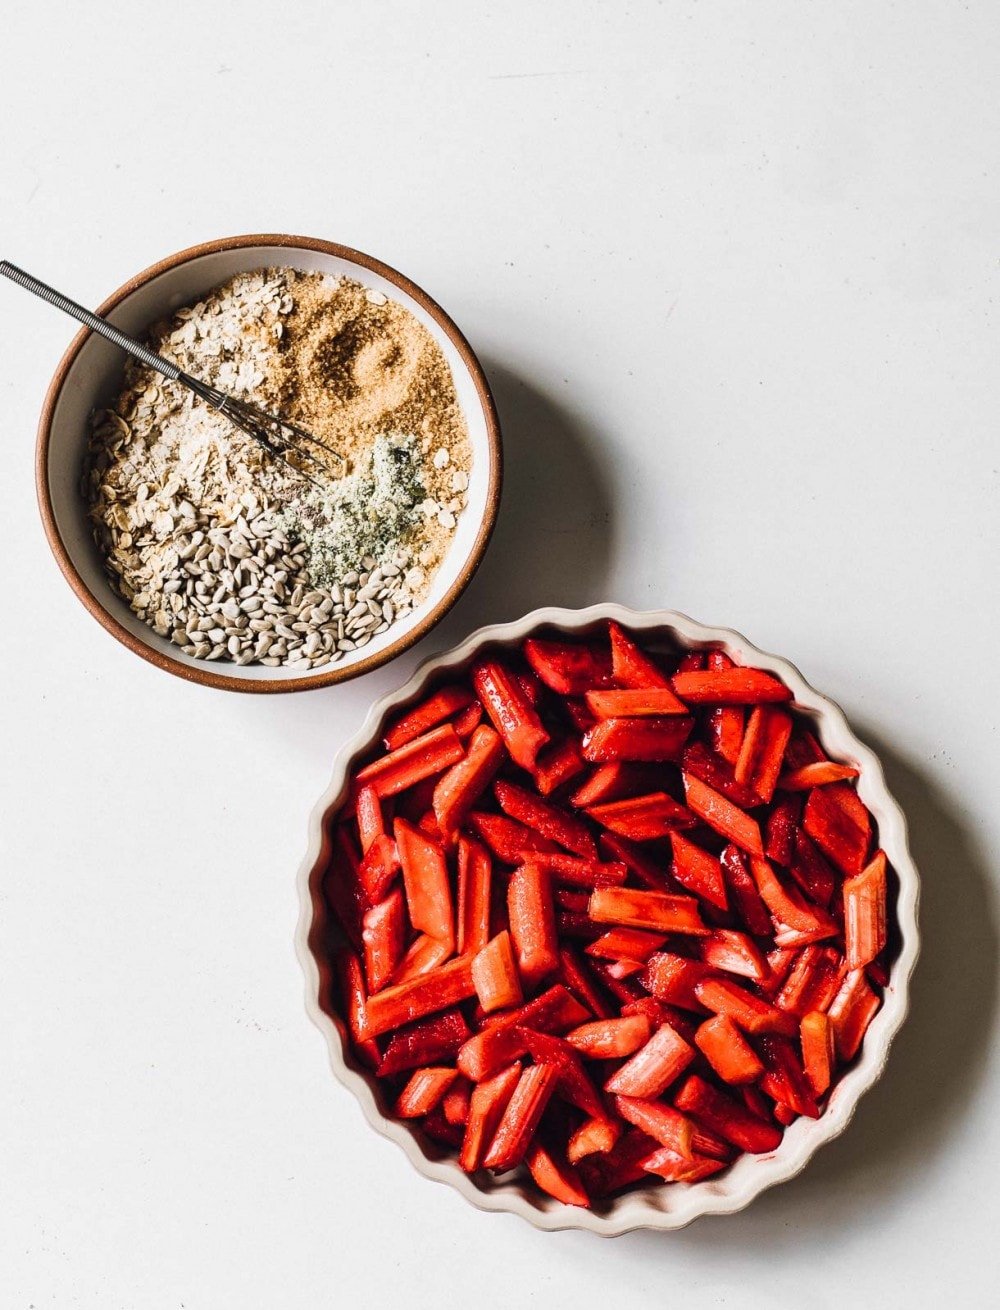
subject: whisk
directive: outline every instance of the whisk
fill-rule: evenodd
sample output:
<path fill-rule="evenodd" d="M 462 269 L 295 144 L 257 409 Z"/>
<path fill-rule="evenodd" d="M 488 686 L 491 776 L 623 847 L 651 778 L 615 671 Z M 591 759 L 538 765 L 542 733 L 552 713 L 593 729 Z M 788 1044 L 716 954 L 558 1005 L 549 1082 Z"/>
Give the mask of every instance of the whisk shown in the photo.
<path fill-rule="evenodd" d="M 346 463 L 341 455 L 301 427 L 248 401 L 230 396 L 194 377 L 105 320 L 9 262 L 0 260 L 0 273 L 82 323 L 139 361 L 169 379 L 180 383 L 229 419 L 238 430 L 251 438 L 273 458 L 280 460 L 295 473 L 320 487 L 324 485 L 310 468 L 302 467 L 303 462 L 328 477 L 331 471 L 327 464 L 307 447 L 316 447 L 342 466 Z"/>

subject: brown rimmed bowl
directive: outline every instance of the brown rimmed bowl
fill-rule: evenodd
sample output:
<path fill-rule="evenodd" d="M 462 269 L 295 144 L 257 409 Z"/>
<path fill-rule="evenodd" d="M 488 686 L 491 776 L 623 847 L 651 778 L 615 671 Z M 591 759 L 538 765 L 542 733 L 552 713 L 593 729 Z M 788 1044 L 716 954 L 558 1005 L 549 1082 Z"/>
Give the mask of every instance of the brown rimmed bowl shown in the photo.
<path fill-rule="evenodd" d="M 818 1150 L 847 1129 L 861 1098 L 883 1074 L 893 1039 L 907 1016 L 910 978 L 919 953 L 918 909 L 919 877 L 910 852 L 904 815 L 887 787 L 879 759 L 855 736 L 840 707 L 811 686 L 788 660 L 762 651 L 732 629 L 703 625 L 673 610 L 639 612 L 611 603 L 578 610 L 551 608 L 537 610 L 516 621 L 479 629 L 458 646 L 426 661 L 403 687 L 376 700 L 360 730 L 340 748 L 329 784 L 310 814 L 307 851 L 299 869 L 300 914 L 296 942 L 306 981 L 306 1008 L 325 1038 L 333 1074 L 355 1098 L 373 1130 L 397 1144 L 420 1175 L 450 1186 L 480 1210 L 515 1214 L 542 1230 L 580 1229 L 610 1238 L 636 1229 L 677 1230 L 703 1215 L 727 1215 L 741 1210 L 765 1190 L 797 1176 Z M 344 801 L 351 772 L 379 744 L 386 722 L 439 685 L 464 672 L 486 648 L 516 648 L 530 635 L 585 637 L 602 629 L 612 619 L 646 642 L 675 651 L 721 649 L 738 662 L 775 673 L 793 692 L 792 709 L 809 720 L 829 758 L 858 767 L 857 792 L 876 820 L 879 844 L 886 852 L 897 879 L 894 914 L 898 943 L 880 1009 L 871 1022 L 858 1056 L 838 1078 L 820 1119 L 799 1118 L 788 1128 L 779 1147 L 765 1154 L 742 1156 L 726 1171 L 695 1184 L 651 1182 L 589 1211 L 566 1205 L 541 1192 L 518 1172 L 495 1177 L 484 1171 L 466 1176 L 454 1158 L 410 1122 L 393 1118 L 377 1079 L 355 1060 L 335 995 L 330 958 L 340 939 L 327 908 L 322 883 L 330 859 L 332 826 Z"/>
<path fill-rule="evenodd" d="M 103 627 L 131 651 L 167 672 L 200 684 L 224 690 L 250 692 L 300 691 L 345 681 L 383 665 L 413 645 L 441 620 L 468 585 L 484 554 L 496 520 L 502 480 L 502 447 L 495 405 L 483 369 L 462 333 L 439 305 L 405 276 L 370 256 L 338 244 L 308 237 L 266 234 L 231 237 L 203 243 L 167 257 L 130 279 L 98 307 L 98 312 L 123 329 L 140 337 L 150 324 L 195 301 L 239 272 L 283 266 L 350 277 L 404 305 L 426 327 L 441 349 L 451 369 L 458 399 L 469 430 L 473 461 L 465 509 L 459 519 L 454 538 L 424 600 L 406 617 L 334 666 L 303 674 L 290 668 L 211 663 L 188 656 L 137 618 L 107 583 L 79 487 L 86 449 L 90 412 L 112 400 L 121 382 L 124 359 L 115 347 L 85 329 L 76 336 L 60 362 L 45 397 L 36 440 L 36 486 L 43 525 L 57 563 L 78 598 Z"/>

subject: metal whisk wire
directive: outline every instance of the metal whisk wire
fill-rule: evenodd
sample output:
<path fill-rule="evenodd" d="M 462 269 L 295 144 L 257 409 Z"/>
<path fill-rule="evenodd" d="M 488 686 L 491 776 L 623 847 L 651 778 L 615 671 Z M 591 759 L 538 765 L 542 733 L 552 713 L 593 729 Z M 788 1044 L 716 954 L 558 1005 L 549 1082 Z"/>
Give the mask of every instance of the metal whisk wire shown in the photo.
<path fill-rule="evenodd" d="M 346 462 L 340 454 L 298 425 L 266 411 L 249 401 L 230 396 L 186 373 L 176 365 L 81 305 L 7 261 L 0 261 L 0 274 L 71 316 L 139 361 L 169 379 L 180 383 L 228 418 L 235 427 L 253 440 L 273 458 L 281 460 L 293 472 L 320 487 L 325 485 L 310 472 L 299 465 L 306 462 L 325 475 L 330 473 L 327 464 L 308 449 L 311 444 L 342 465 Z"/>

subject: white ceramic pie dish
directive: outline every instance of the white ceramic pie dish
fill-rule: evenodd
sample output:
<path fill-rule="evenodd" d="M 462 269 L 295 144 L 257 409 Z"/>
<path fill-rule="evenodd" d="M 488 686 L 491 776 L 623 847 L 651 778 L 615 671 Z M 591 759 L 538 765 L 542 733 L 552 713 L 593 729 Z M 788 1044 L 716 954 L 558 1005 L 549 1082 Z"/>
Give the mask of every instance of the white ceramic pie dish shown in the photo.
<path fill-rule="evenodd" d="M 107 583 L 79 487 L 91 411 L 112 401 L 125 364 L 122 352 L 87 329 L 77 334 L 57 368 L 42 407 L 36 450 L 36 487 L 43 524 L 54 555 L 69 584 L 90 613 L 124 646 L 156 666 L 185 679 L 221 689 L 254 692 L 298 691 L 344 681 L 386 663 L 426 634 L 448 611 L 469 583 L 485 552 L 498 512 L 502 474 L 502 453 L 498 420 L 487 379 L 474 353 L 456 325 L 428 295 L 402 274 L 366 254 L 320 239 L 284 235 L 248 235 L 210 241 L 170 256 L 133 277 L 104 301 L 96 311 L 124 330 L 141 337 L 150 325 L 193 302 L 238 273 L 282 266 L 352 278 L 405 306 L 431 334 L 448 362 L 470 439 L 473 457 L 466 503 L 449 548 L 424 598 L 410 614 L 334 665 L 303 674 L 292 667 L 211 663 L 187 655 L 139 619 Z"/>
<path fill-rule="evenodd" d="M 356 1097 L 370 1125 L 400 1146 L 420 1174 L 453 1187 L 479 1209 L 514 1213 L 543 1230 L 580 1229 L 614 1237 L 638 1228 L 676 1230 L 705 1214 L 730 1214 L 745 1207 L 764 1190 L 799 1174 L 819 1147 L 840 1135 L 850 1122 L 860 1098 L 882 1076 L 891 1043 L 907 1014 L 909 981 L 920 949 L 917 919 L 919 880 L 908 846 L 905 817 L 887 789 L 879 759 L 855 737 L 839 707 L 812 688 L 788 660 L 763 652 L 733 630 L 703 625 L 675 611 L 636 612 L 612 603 L 577 610 L 541 608 L 514 622 L 481 628 L 456 648 L 427 660 L 402 688 L 375 701 L 362 728 L 338 753 L 329 785 L 313 809 L 309 824 L 309 846 L 299 872 L 300 913 L 296 948 L 305 973 L 307 1011 L 326 1038 L 334 1074 Z M 682 649 L 717 648 L 736 659 L 774 672 L 793 690 L 793 706 L 813 719 L 819 740 L 831 757 L 859 767 L 858 792 L 878 823 L 879 840 L 899 878 L 895 914 L 900 944 L 882 1004 L 869 1029 L 857 1060 L 836 1085 L 820 1120 L 796 1119 L 773 1154 L 741 1156 L 726 1172 L 697 1184 L 651 1184 L 590 1211 L 564 1205 L 514 1175 L 469 1177 L 440 1147 L 409 1126 L 382 1113 L 376 1079 L 353 1060 L 342 1023 L 330 1003 L 331 979 L 324 946 L 329 930 L 320 884 L 327 861 L 326 821 L 342 803 L 350 770 L 378 741 L 389 713 L 416 699 L 447 670 L 463 670 L 486 645 L 513 646 L 541 627 L 578 635 L 611 618 L 632 630 L 651 632 Z"/>

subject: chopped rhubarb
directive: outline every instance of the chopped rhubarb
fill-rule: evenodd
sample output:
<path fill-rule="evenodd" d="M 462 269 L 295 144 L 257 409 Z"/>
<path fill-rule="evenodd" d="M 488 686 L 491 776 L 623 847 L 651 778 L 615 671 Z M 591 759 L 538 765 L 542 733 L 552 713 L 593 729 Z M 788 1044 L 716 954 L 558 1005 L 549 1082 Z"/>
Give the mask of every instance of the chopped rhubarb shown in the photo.
<path fill-rule="evenodd" d="M 344 949 L 335 957 L 334 964 L 347 1026 L 355 1050 L 364 1063 L 375 1069 L 379 1064 L 380 1054 L 368 1024 L 367 1013 L 367 994 L 361 961 L 352 951 Z"/>
<path fill-rule="evenodd" d="M 661 953 L 652 957 L 641 980 L 646 988 L 652 995 L 665 1003 L 687 1009 L 701 1010 L 702 1006 L 696 995 L 696 987 L 705 978 L 707 971 L 706 966 L 697 961 L 669 953 Z"/>
<path fill-rule="evenodd" d="M 650 1039 L 652 1027 L 646 1016 L 635 1015 L 621 1018 L 601 1019 L 586 1023 L 568 1033 L 565 1039 L 587 1059 L 624 1059 L 633 1054 Z"/>
<path fill-rule="evenodd" d="M 589 904 L 589 916 L 593 921 L 668 933 L 706 934 L 709 930 L 700 919 L 696 898 L 688 896 L 677 896 L 655 891 L 616 887 L 594 889 Z"/>
<path fill-rule="evenodd" d="M 712 1086 L 696 1075 L 691 1075 L 674 1098 L 674 1105 L 683 1112 L 692 1115 L 709 1129 L 741 1149 L 754 1154 L 772 1151 L 780 1145 L 782 1133 L 776 1126 L 761 1119 L 741 1104 Z"/>
<path fill-rule="evenodd" d="M 469 816 L 468 822 L 497 858 L 507 864 L 517 864 L 537 851 L 556 853 L 559 848 L 551 841 L 505 815 L 473 811 Z"/>
<path fill-rule="evenodd" d="M 498 734 L 490 726 L 483 725 L 476 728 L 469 741 L 467 753 L 464 758 L 450 768 L 438 781 L 433 791 L 433 809 L 442 833 L 448 836 L 454 833 L 492 780 L 505 756 L 503 744 Z"/>
<path fill-rule="evenodd" d="M 575 1164 L 585 1157 L 597 1154 L 604 1154 L 612 1150 L 623 1132 L 621 1125 L 617 1119 L 597 1117 L 585 1120 L 572 1134 L 567 1145 L 567 1157 L 571 1164 Z"/>
<path fill-rule="evenodd" d="M 837 949 L 811 944 L 802 949 L 783 984 L 774 999 L 777 1006 L 800 1017 L 809 1011 L 826 1011 L 840 987 L 844 976 L 842 959 Z"/>
<path fill-rule="evenodd" d="M 644 785 L 644 776 L 648 771 L 645 766 L 622 762 L 612 762 L 594 767 L 588 777 L 570 796 L 571 803 L 578 808 L 584 808 L 649 790 Z"/>
<path fill-rule="evenodd" d="M 503 1015 L 491 1017 L 491 1024 L 469 1039 L 458 1053 L 458 1068 L 475 1083 L 489 1076 L 503 1065 L 526 1053 L 522 1032 L 527 1028 L 544 1032 L 564 1032 L 578 1026 L 589 1018 L 588 1013 L 564 986 L 557 984 L 526 1004 Z"/>
<path fill-rule="evenodd" d="M 757 944 L 745 933 L 735 930 L 717 929 L 699 943 L 702 961 L 709 967 L 742 976 L 760 982 L 767 976 L 767 964 Z"/>
<path fill-rule="evenodd" d="M 827 1012 L 833 1027 L 838 1058 L 845 1063 L 856 1055 L 868 1027 L 881 1003 L 879 996 L 871 987 L 863 970 L 856 970 L 848 973 L 840 989 Z"/>
<path fill-rule="evenodd" d="M 690 812 L 664 792 L 655 792 L 648 795 L 618 800 L 590 807 L 586 813 L 600 825 L 632 841 L 648 841 L 669 835 L 679 828 L 689 828 L 697 821 Z"/>
<path fill-rule="evenodd" d="M 622 862 L 604 862 L 553 852 L 531 852 L 530 862 L 549 871 L 554 881 L 576 887 L 591 888 L 598 886 L 617 885 L 626 881 L 629 868 Z"/>
<path fill-rule="evenodd" d="M 692 1155 L 689 1159 L 668 1148 L 664 1147 L 650 1155 L 643 1163 L 643 1169 L 648 1173 L 654 1173 L 668 1182 L 678 1182 L 695 1183 L 713 1175 L 726 1167 L 727 1161 L 704 1156 Z"/>
<path fill-rule="evenodd" d="M 739 706 L 718 706 L 710 709 L 707 716 L 708 738 L 715 752 L 731 766 L 735 766 L 739 757 L 743 739 L 745 723 L 745 710 Z M 732 660 L 722 651 L 710 651 L 707 657 L 706 668 L 711 671 L 734 668 Z M 712 779 L 703 779 L 713 786 Z"/>
<path fill-rule="evenodd" d="M 819 1011 L 811 1011 L 803 1016 L 800 1027 L 802 1056 L 806 1076 L 815 1096 L 820 1097 L 828 1090 L 832 1080 L 835 1060 L 834 1030 L 827 1014 Z"/>
<path fill-rule="evenodd" d="M 785 981 L 798 955 L 798 947 L 779 947 L 768 952 L 766 958 L 767 972 L 765 978 L 758 983 L 758 990 L 768 999 L 773 999 Z"/>
<path fill-rule="evenodd" d="M 522 823 L 542 836 L 583 858 L 596 860 L 598 856 L 596 841 L 583 821 L 512 783 L 499 780 L 493 790 L 502 809 L 513 819 Z"/>
<path fill-rule="evenodd" d="M 468 742 L 475 730 L 482 722 L 484 711 L 478 701 L 474 701 L 456 715 L 452 721 L 453 726 L 457 734 L 464 744 Z"/>
<path fill-rule="evenodd" d="M 586 948 L 586 954 L 604 959 L 646 962 L 652 954 L 660 949 L 666 940 L 664 935 L 633 928 L 616 927 L 604 933 Z"/>
<path fill-rule="evenodd" d="M 607 1153 L 590 1157 L 584 1161 L 580 1172 L 586 1167 L 586 1180 L 592 1195 L 607 1196 L 639 1180 L 648 1181 L 648 1176 L 644 1169 L 644 1163 L 659 1150 L 668 1149 L 658 1147 L 657 1143 L 641 1130 L 631 1129 L 622 1134 L 615 1146 Z"/>
<path fill-rule="evenodd" d="M 575 1049 L 562 1038 L 528 1029 L 522 1029 L 527 1050 L 535 1063 L 553 1065 L 560 1071 L 559 1092 L 562 1098 L 581 1109 L 590 1117 L 597 1117 L 607 1112 L 600 1092 L 588 1076 Z"/>
<path fill-rule="evenodd" d="M 783 709 L 767 705 L 758 705 L 749 716 L 739 756 L 735 768 L 736 780 L 750 787 L 767 803 L 772 799 L 777 785 L 785 752 L 792 730 L 792 717 Z"/>
<path fill-rule="evenodd" d="M 759 1040 L 759 1049 L 766 1070 L 760 1081 L 760 1087 L 770 1097 L 796 1114 L 818 1119 L 819 1113 L 812 1090 L 793 1043 L 785 1037 L 766 1035 Z"/>
<path fill-rule="evenodd" d="M 708 655 L 713 652 L 702 650 L 690 649 L 684 653 L 677 666 L 676 673 L 689 673 L 698 672 L 706 668 Z"/>
<path fill-rule="evenodd" d="M 664 867 L 639 845 L 619 835 L 604 831 L 599 838 L 599 845 L 604 858 L 623 863 L 629 872 L 639 883 L 648 888 L 663 890 L 667 889 L 669 880 Z"/>
<path fill-rule="evenodd" d="M 400 984 L 393 985 L 368 999 L 366 1010 L 370 1033 L 375 1036 L 440 1010 L 446 1009 L 474 995 L 475 991 L 471 974 L 471 961 L 466 957 L 459 957 L 436 969 Z"/>
<path fill-rule="evenodd" d="M 754 855 L 763 855 L 763 849 L 759 827 L 756 821 L 721 794 L 690 774 L 684 772 L 683 777 L 688 808 L 728 840 Z"/>
<path fill-rule="evenodd" d="M 834 893 L 837 876 L 829 863 L 809 836 L 800 829 L 794 837 L 794 852 L 789 866 L 793 877 L 809 899 L 828 909 Z"/>
<path fill-rule="evenodd" d="M 776 800 L 768 816 L 766 827 L 765 844 L 765 853 L 768 858 L 785 867 L 789 867 L 795 855 L 796 847 L 796 838 L 802 810 L 802 798 L 795 795 L 783 795 Z"/>
<path fill-rule="evenodd" d="M 490 932 L 492 865 L 489 853 L 480 843 L 470 838 L 464 837 L 459 840 L 458 854 L 457 899 L 458 903 L 457 948 L 459 954 L 475 953 L 487 944 Z"/>
<path fill-rule="evenodd" d="M 483 1161 L 485 1167 L 500 1171 L 512 1168 L 522 1160 L 560 1076 L 559 1069 L 553 1065 L 533 1065 L 523 1070 Z"/>
<path fill-rule="evenodd" d="M 388 1077 L 411 1069 L 454 1059 L 463 1044 L 469 1038 L 470 1030 L 460 1011 L 450 1010 L 402 1028 L 393 1034 L 387 1045 L 378 1068 L 379 1077 Z"/>
<path fill-rule="evenodd" d="M 329 863 L 323 877 L 322 887 L 325 900 L 333 916 L 354 948 L 360 953 L 362 949 L 361 925 L 363 913 L 369 903 L 365 890 L 359 880 L 359 859 L 354 846 L 353 838 L 346 825 L 341 824 L 335 829 Z"/>
<path fill-rule="evenodd" d="M 519 766 L 529 771 L 534 768 L 539 751 L 550 739 L 535 709 L 526 696 L 522 686 L 511 672 L 502 665 L 493 661 L 486 661 L 476 666 L 472 673 L 472 680 L 480 701 L 503 740 L 510 755 Z"/>
<path fill-rule="evenodd" d="M 771 918 L 748 867 L 746 855 L 736 846 L 730 843 L 722 852 L 720 861 L 735 907 L 749 931 L 756 936 L 768 936 L 772 930 Z"/>
<path fill-rule="evenodd" d="M 846 876 L 853 876 L 861 872 L 864 867 L 871 841 L 871 819 L 853 788 L 847 783 L 839 782 L 815 788 L 809 793 L 803 814 L 803 827 L 821 849 Z"/>
<path fill-rule="evenodd" d="M 693 1126 L 691 1120 L 669 1105 L 651 1099 L 626 1095 L 615 1095 L 615 1107 L 621 1118 L 637 1127 L 657 1142 L 689 1160 L 692 1155 Z"/>
<path fill-rule="evenodd" d="M 764 1073 L 764 1067 L 749 1043 L 730 1018 L 722 1014 L 717 1014 L 699 1027 L 695 1036 L 695 1043 L 715 1072 L 723 1081 L 732 1084 L 754 1083 Z"/>
<path fill-rule="evenodd" d="M 415 1070 L 397 1099 L 394 1112 L 399 1118 L 419 1118 L 431 1113 L 441 1101 L 445 1094 L 458 1076 L 458 1072 L 455 1068 L 430 1066 Z"/>
<path fill-rule="evenodd" d="M 525 1154 L 524 1161 L 533 1179 L 540 1188 L 562 1203 L 587 1208 L 591 1203 L 576 1171 L 568 1160 L 561 1160 L 536 1140 L 530 1145 Z"/>
<path fill-rule="evenodd" d="M 450 884 L 444 851 L 439 844 L 403 819 L 395 819 L 394 834 L 402 867 L 409 917 L 414 929 L 440 939 L 453 940 L 455 927 Z"/>
<path fill-rule="evenodd" d="M 450 958 L 453 953 L 453 944 L 451 940 L 432 937 L 426 934 L 422 934 L 413 940 L 400 961 L 392 979 L 393 983 L 401 983 L 434 970 Z"/>
<path fill-rule="evenodd" d="M 705 978 L 695 986 L 695 996 L 707 1009 L 726 1016 L 747 1033 L 756 1034 L 771 1032 L 790 1034 L 797 1030 L 798 1024 L 794 1016 L 776 1007 L 742 987 L 723 979 Z"/>
<path fill-rule="evenodd" d="M 531 991 L 545 978 L 559 968 L 558 946 L 550 874 L 537 865 L 525 864 L 516 870 L 509 880 L 507 901 L 510 930 L 516 952 L 518 969 L 526 987 Z"/>
<path fill-rule="evenodd" d="M 585 765 L 576 741 L 567 739 L 547 747 L 538 755 L 533 773 L 533 780 L 540 793 L 546 796 L 563 786 L 584 771 Z"/>
<path fill-rule="evenodd" d="M 477 953 L 472 962 L 472 978 L 478 998 L 484 1013 L 521 1004 L 523 995 L 510 933 L 503 930 Z"/>
<path fill-rule="evenodd" d="M 524 656 L 540 680 L 551 690 L 565 696 L 582 696 L 591 689 L 609 685 L 611 680 L 611 663 L 608 653 L 586 645 L 564 643 L 530 638 L 524 642 Z"/>
<path fill-rule="evenodd" d="M 613 1014 L 612 1008 L 601 991 L 598 983 L 575 948 L 565 942 L 559 949 L 560 962 L 559 975 L 562 982 L 598 1019 L 611 1018 Z"/>
<path fill-rule="evenodd" d="M 590 763 L 620 761 L 677 761 L 693 726 L 693 719 L 687 716 L 644 718 L 613 718 L 601 720 L 583 738 L 583 756 Z"/>
<path fill-rule="evenodd" d="M 463 745 L 451 724 L 445 723 L 422 736 L 410 741 L 359 770 L 355 778 L 355 785 L 359 788 L 370 783 L 380 798 L 395 795 L 411 787 L 418 782 L 442 772 L 464 756 Z"/>
<path fill-rule="evenodd" d="M 369 905 L 373 905 L 384 899 L 401 866 L 397 845 L 394 839 L 384 832 L 375 835 L 369 844 L 357 868 L 357 880 L 363 889 Z"/>
<path fill-rule="evenodd" d="M 742 809 L 752 809 L 762 804 L 762 799 L 751 786 L 737 779 L 732 765 L 719 754 L 712 751 L 702 741 L 694 740 L 685 747 L 682 762 L 683 771 L 698 779 Z"/>
<path fill-rule="evenodd" d="M 385 733 L 384 742 L 387 750 L 392 751 L 417 738 L 466 707 L 474 700 L 473 694 L 467 687 L 454 685 L 443 687 L 413 709 L 403 714 Z"/>
<path fill-rule="evenodd" d="M 467 1123 L 469 1115 L 471 1102 L 472 1085 L 469 1080 L 460 1075 L 446 1092 L 441 1104 L 441 1110 L 447 1122 L 453 1125 L 463 1125 Z"/>
<path fill-rule="evenodd" d="M 615 683 L 620 687 L 631 689 L 670 689 L 670 678 L 658 667 L 653 658 L 643 652 L 618 624 L 612 622 L 608 624 L 612 662 L 612 670 Z"/>
<path fill-rule="evenodd" d="M 357 799 L 357 818 L 359 838 L 363 855 L 367 852 L 373 841 L 385 832 L 381 804 L 377 792 L 373 786 L 365 786 L 359 791 Z"/>
<path fill-rule="evenodd" d="M 791 699 L 791 692 L 784 684 L 762 670 L 738 666 L 734 668 L 699 672 L 679 672 L 672 678 L 672 687 L 677 696 L 688 705 L 704 704 L 711 705 L 747 705 L 772 702 L 783 702 Z"/>
<path fill-rule="evenodd" d="M 589 691 L 586 695 L 586 702 L 596 719 L 660 716 L 677 714 L 686 715 L 689 710 L 668 687 L 657 688 L 598 691 Z"/>
<path fill-rule="evenodd" d="M 379 992 L 390 980 L 404 951 L 406 924 L 406 917 L 403 896 L 400 890 L 396 889 L 382 902 L 366 911 L 363 920 L 363 941 L 365 952 L 365 970 L 369 992 Z"/>
<path fill-rule="evenodd" d="M 762 899 L 776 919 L 796 931 L 806 933 L 835 927 L 827 914 L 818 907 L 807 903 L 800 894 L 791 887 L 781 883 L 769 862 L 764 857 L 755 857 L 750 860 L 751 871 Z"/>
<path fill-rule="evenodd" d="M 847 969 L 860 969 L 872 962 L 885 947 L 887 936 L 887 869 L 885 853 L 881 849 L 863 871 L 843 883 L 844 924 L 846 944 Z"/>
<path fill-rule="evenodd" d="M 694 1057 L 694 1049 L 668 1024 L 663 1024 L 651 1037 L 605 1084 L 605 1090 L 621 1095 L 648 1098 L 658 1097 L 679 1075 Z"/>
<path fill-rule="evenodd" d="M 481 1167 L 484 1155 L 495 1135 L 497 1129 L 520 1078 L 521 1064 L 513 1063 L 477 1085 L 471 1094 L 469 1114 L 459 1158 L 460 1166 L 470 1174 Z"/>
<path fill-rule="evenodd" d="M 672 873 L 675 880 L 687 889 L 724 911 L 728 908 L 727 894 L 720 861 L 702 848 L 675 831 L 671 836 L 673 855 Z"/>
<path fill-rule="evenodd" d="M 839 764 L 828 760 L 808 764 L 781 774 L 778 785 L 785 791 L 808 791 L 815 787 L 852 779 L 859 777 L 859 771 L 855 767 Z"/>

